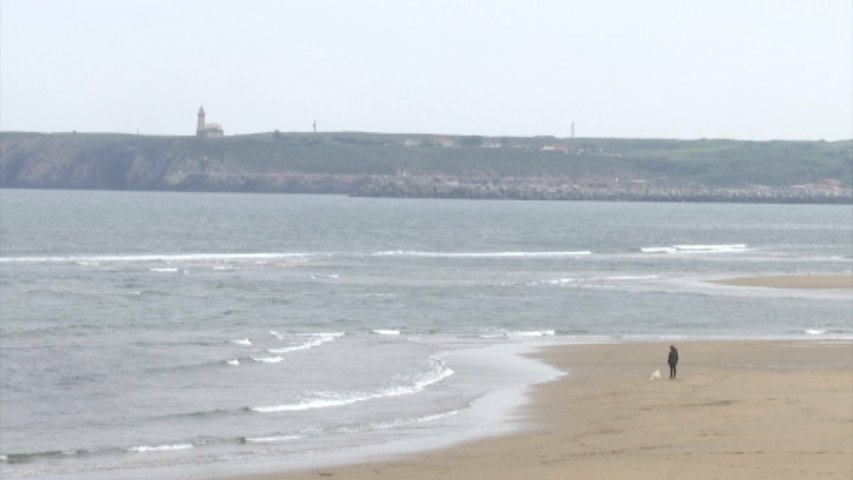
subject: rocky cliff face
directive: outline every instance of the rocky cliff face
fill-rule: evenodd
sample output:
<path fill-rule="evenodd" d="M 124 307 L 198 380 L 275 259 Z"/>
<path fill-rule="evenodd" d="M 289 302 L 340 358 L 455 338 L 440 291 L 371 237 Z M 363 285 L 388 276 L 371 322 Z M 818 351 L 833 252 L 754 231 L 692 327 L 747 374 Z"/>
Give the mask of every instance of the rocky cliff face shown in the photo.
<path fill-rule="evenodd" d="M 351 192 L 362 179 L 358 176 L 261 170 L 247 166 L 241 168 L 221 157 L 210 157 L 203 151 L 193 151 L 184 145 L 189 139 L 171 144 L 133 141 L 133 137 L 119 141 L 88 141 L 83 144 L 75 138 L 53 138 L 39 136 L 3 140 L 0 161 L 0 186 L 22 188 L 105 189 L 119 190 L 238 191 L 345 194 Z"/>
<path fill-rule="evenodd" d="M 518 178 L 442 177 L 397 176 L 393 177 L 373 177 L 358 185 L 352 194 L 358 196 L 423 198 L 519 199 L 524 200 L 578 200 L 603 201 L 695 202 L 789 203 L 849 203 L 853 201 L 850 190 L 824 185 L 804 185 L 795 187 L 779 187 L 757 186 L 737 188 L 718 188 L 700 185 L 686 186 L 672 186 L 592 181 L 579 181 L 568 178 L 542 178 L 530 177 Z"/>
<path fill-rule="evenodd" d="M 590 167 L 581 169 L 571 156 L 545 156 L 534 149 L 516 158 L 500 157 L 493 161 L 480 150 L 414 150 L 389 145 L 386 139 L 380 147 L 346 146 L 314 143 L 250 138 L 206 140 L 189 137 L 142 137 L 126 135 L 4 133 L 0 139 L 0 188 L 34 188 L 312 193 L 431 198 L 664 201 L 788 202 L 853 203 L 853 194 L 845 183 L 831 179 L 802 184 L 721 186 L 704 184 L 689 176 L 692 170 L 681 163 L 670 169 L 678 174 L 660 175 L 669 165 L 662 161 L 624 160 L 616 156 L 584 158 Z M 828 167 L 827 172 L 850 175 L 852 160 Z M 809 177 L 819 179 L 824 172 L 810 164 Z M 389 156 L 385 161 L 374 161 L 374 156 Z M 469 162 L 465 155 L 478 156 Z M 498 171 L 498 165 L 511 173 Z"/>

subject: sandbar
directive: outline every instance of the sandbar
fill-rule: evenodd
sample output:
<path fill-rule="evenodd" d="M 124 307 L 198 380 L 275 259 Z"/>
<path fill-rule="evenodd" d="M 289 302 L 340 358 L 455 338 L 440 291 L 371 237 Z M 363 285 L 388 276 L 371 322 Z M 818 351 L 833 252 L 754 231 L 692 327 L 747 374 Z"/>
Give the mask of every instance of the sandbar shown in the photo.
<path fill-rule="evenodd" d="M 518 413 L 527 428 L 517 433 L 482 439 L 448 448 L 352 465 L 240 477 L 244 480 L 370 479 L 417 480 L 431 479 L 490 480 L 638 479 L 687 478 L 692 480 L 729 479 L 799 479 L 807 478 L 850 479 L 853 475 L 853 342 L 849 341 L 695 341 L 678 343 L 681 359 L 677 379 L 669 380 L 665 362 L 669 344 L 660 342 L 546 347 L 535 356 L 569 373 L 555 381 L 532 387 L 530 402 Z M 650 373 L 660 369 L 663 380 L 649 380 Z"/>
<path fill-rule="evenodd" d="M 774 288 L 795 289 L 849 289 L 853 290 L 853 274 L 824 274 L 822 275 L 786 275 L 770 276 L 742 277 L 718 280 L 713 281 L 712 283 L 734 286 Z"/>

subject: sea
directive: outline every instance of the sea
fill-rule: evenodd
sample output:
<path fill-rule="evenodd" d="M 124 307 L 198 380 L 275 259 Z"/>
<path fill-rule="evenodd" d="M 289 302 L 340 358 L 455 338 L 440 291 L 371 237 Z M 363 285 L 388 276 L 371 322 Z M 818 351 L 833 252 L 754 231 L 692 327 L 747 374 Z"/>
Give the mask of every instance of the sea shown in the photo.
<path fill-rule="evenodd" d="M 0 477 L 11 479 L 198 479 L 316 467 L 404 454 L 530 427 L 519 411 L 534 385 L 568 375 L 527 355 L 547 345 L 705 339 L 804 339 L 817 342 L 853 342 L 853 295 L 850 291 L 753 288 L 719 285 L 711 281 L 741 276 L 850 273 L 853 269 L 853 205 L 553 202 L 357 198 L 321 195 L 21 190 L 0 191 Z"/>

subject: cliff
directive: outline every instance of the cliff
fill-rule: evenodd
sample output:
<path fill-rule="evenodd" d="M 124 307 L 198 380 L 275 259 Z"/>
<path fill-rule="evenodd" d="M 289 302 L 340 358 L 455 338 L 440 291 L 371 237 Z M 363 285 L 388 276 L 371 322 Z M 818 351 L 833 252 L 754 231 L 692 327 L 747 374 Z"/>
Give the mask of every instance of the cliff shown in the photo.
<path fill-rule="evenodd" d="M 287 193 L 331 193 L 370 196 L 584 200 L 803 202 L 851 203 L 853 199 L 853 141 L 831 142 L 749 142 L 722 140 L 559 139 L 551 137 L 492 137 L 349 133 L 273 133 L 213 138 L 67 133 L 53 134 L 0 132 L 0 187 L 15 188 L 278 192 Z"/>

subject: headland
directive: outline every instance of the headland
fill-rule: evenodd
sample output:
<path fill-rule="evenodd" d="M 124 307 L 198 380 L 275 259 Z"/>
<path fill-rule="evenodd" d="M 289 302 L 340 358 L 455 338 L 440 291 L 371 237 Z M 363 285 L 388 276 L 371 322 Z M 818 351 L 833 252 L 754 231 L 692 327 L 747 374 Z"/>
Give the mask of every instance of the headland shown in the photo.
<path fill-rule="evenodd" d="M 342 132 L 302 133 L 270 133 L 222 136 L 218 135 L 160 136 L 117 134 L 0 132 L 0 188 L 82 189 L 336 194 L 379 197 L 556 200 L 793 203 L 853 203 L 853 141 L 743 141 L 712 139 L 681 140 L 598 138 L 500 137 Z"/>

